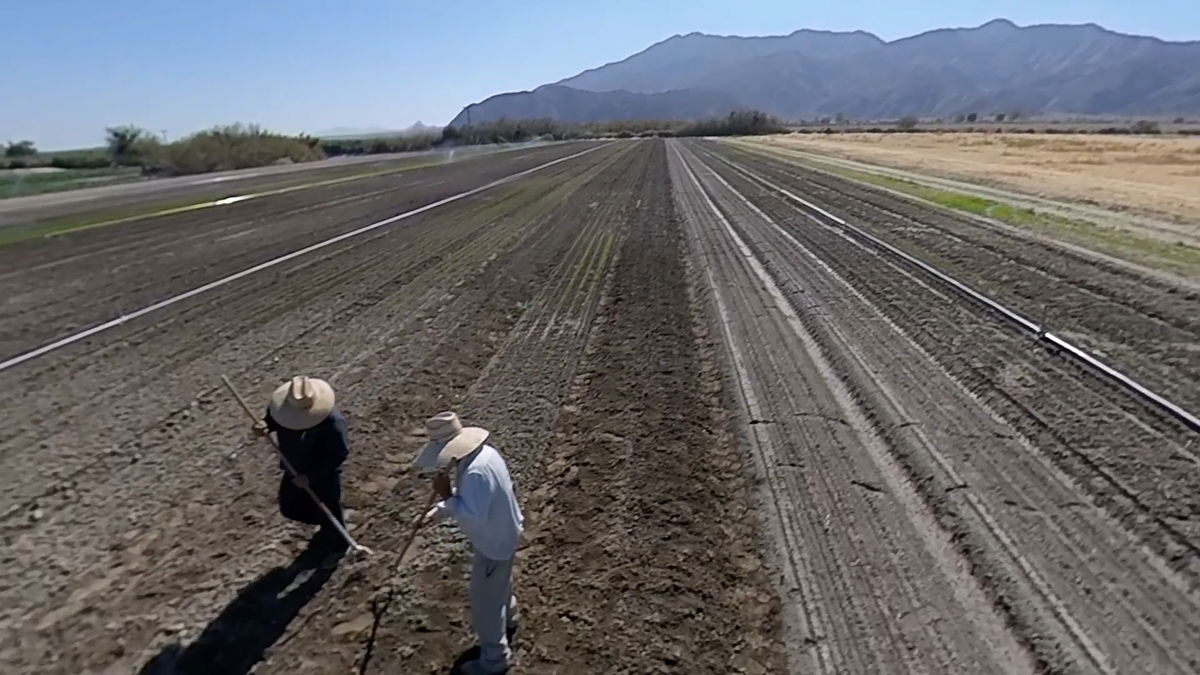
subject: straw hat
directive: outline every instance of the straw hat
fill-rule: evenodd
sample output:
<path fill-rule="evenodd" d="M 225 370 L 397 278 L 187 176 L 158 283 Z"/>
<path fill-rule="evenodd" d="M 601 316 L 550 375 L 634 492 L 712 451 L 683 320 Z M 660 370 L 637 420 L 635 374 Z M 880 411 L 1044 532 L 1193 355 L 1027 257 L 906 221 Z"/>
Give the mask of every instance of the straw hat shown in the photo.
<path fill-rule="evenodd" d="M 464 427 L 457 414 L 450 412 L 442 412 L 428 419 L 425 424 L 425 431 L 430 441 L 418 452 L 416 463 L 419 468 L 427 470 L 444 467 L 452 461 L 461 459 L 474 451 L 484 443 L 490 434 L 487 430 L 477 427 Z"/>
<path fill-rule="evenodd" d="M 335 400 L 334 391 L 328 383 L 321 379 L 302 376 L 296 376 L 276 389 L 272 396 L 269 408 L 271 417 L 282 427 L 293 430 L 304 430 L 316 426 L 326 419 L 333 410 Z"/>

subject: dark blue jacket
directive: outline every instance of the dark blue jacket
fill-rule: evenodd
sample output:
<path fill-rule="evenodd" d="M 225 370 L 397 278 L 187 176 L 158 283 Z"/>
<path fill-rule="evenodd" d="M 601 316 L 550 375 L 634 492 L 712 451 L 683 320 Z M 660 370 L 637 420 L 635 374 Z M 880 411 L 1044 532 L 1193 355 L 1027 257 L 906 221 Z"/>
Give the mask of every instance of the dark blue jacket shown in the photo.
<path fill-rule="evenodd" d="M 300 476 L 307 476 L 312 490 L 340 521 L 342 517 L 340 502 L 340 468 L 350 453 L 346 421 L 336 409 L 316 427 L 300 431 L 280 427 L 267 413 L 265 420 L 269 430 L 276 433 L 280 450 Z M 325 518 L 304 491 L 294 485 L 281 460 L 280 466 L 284 473 L 279 492 L 279 504 L 282 515 L 289 519 L 312 524 L 324 524 Z"/>
<path fill-rule="evenodd" d="M 349 454 L 349 445 L 346 421 L 336 408 L 328 417 L 315 427 L 300 431 L 288 429 L 280 426 L 267 413 L 266 422 L 269 430 L 275 432 L 281 452 L 300 475 L 307 475 L 312 484 L 329 477 L 340 469 Z M 284 468 L 281 461 L 279 467 Z"/>

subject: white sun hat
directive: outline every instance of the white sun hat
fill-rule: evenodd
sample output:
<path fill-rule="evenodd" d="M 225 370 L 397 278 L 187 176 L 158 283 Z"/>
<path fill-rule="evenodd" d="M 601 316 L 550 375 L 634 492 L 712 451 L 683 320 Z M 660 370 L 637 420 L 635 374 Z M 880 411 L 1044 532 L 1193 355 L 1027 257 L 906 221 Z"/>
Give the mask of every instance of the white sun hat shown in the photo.
<path fill-rule="evenodd" d="M 332 387 L 324 380 L 302 376 L 296 376 L 276 389 L 272 396 L 269 408 L 271 417 L 282 427 L 293 430 L 305 430 L 318 425 L 330 415 L 334 407 L 335 397 Z"/>
<path fill-rule="evenodd" d="M 416 464 L 422 470 L 442 469 L 452 461 L 465 457 L 481 446 L 488 439 L 489 431 L 478 427 L 464 427 L 457 414 L 453 412 L 442 412 L 428 419 L 425 423 L 425 431 L 430 441 L 417 453 Z"/>

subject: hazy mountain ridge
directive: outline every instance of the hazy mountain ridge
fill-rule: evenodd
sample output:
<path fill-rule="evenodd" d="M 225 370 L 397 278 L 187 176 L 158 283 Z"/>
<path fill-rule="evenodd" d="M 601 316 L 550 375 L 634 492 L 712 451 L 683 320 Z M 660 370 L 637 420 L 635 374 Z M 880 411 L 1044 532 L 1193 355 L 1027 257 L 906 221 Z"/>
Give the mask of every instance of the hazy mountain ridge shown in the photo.
<path fill-rule="evenodd" d="M 1096 115 L 1200 115 L 1200 42 L 1168 42 L 1157 38 L 1120 34 L 1093 24 L 1017 26 L 1001 18 L 978 27 L 938 29 L 888 43 L 867 32 L 796 31 L 786 36 L 742 37 L 693 33 L 673 36 L 631 56 L 527 92 L 504 93 L 471 106 L 472 121 L 478 123 L 530 111 L 569 122 L 635 118 L 679 119 L 723 113 L 734 108 L 756 108 L 790 120 L 843 115 L 863 119 L 895 118 L 906 115 L 945 117 L 971 112 L 1069 113 Z M 462 112 L 451 124 L 465 122 Z"/>
<path fill-rule="evenodd" d="M 706 73 L 759 57 L 781 52 L 794 52 L 809 56 L 844 56 L 885 44 L 879 37 L 863 32 L 843 33 L 802 29 L 785 36 L 746 37 L 709 35 L 696 32 L 671 37 L 623 60 L 583 72 L 554 84 L 590 91 L 610 91 L 621 90 L 636 93 L 657 93 L 676 89 L 695 88 L 703 83 Z"/>
<path fill-rule="evenodd" d="M 532 91 L 500 94 L 465 109 L 451 121 L 450 126 L 465 126 L 468 121 L 477 124 L 504 118 L 513 119 L 549 118 L 570 123 L 598 121 L 657 119 L 666 120 L 683 120 L 722 115 L 739 106 L 739 102 L 730 95 L 718 92 L 685 89 L 649 94 L 634 93 L 626 91 L 591 92 L 558 85 L 545 85 Z"/>

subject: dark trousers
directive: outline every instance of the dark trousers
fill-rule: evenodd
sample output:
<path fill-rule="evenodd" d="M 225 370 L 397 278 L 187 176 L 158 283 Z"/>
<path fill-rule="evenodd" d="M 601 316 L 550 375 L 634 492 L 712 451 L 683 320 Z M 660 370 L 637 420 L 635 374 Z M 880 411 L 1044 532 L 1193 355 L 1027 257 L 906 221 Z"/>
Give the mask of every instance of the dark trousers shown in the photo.
<path fill-rule="evenodd" d="M 281 481 L 279 489 L 279 504 L 281 515 L 290 520 L 303 523 L 322 526 L 322 530 L 330 530 L 335 536 L 339 536 L 329 523 L 328 519 L 305 491 L 294 484 L 290 476 L 285 475 Z M 344 522 L 340 500 L 341 496 L 340 471 L 313 481 L 310 476 L 310 487 L 317 497 L 329 510 L 339 522 Z"/>

